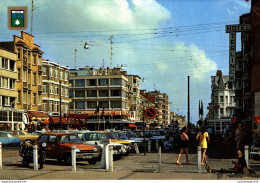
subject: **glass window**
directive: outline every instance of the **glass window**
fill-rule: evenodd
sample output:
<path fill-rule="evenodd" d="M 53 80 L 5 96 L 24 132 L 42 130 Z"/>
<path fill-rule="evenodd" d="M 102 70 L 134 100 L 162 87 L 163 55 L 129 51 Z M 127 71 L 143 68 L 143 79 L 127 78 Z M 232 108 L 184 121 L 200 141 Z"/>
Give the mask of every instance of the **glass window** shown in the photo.
<path fill-rule="evenodd" d="M 75 97 L 85 97 L 85 91 L 83 90 L 81 91 L 75 91 Z"/>
<path fill-rule="evenodd" d="M 41 78 L 39 74 L 38 77 L 38 85 L 41 85 Z"/>
<path fill-rule="evenodd" d="M 36 85 L 36 73 L 33 73 L 33 85 Z"/>
<path fill-rule="evenodd" d="M 109 91 L 107 90 L 99 90 L 99 97 L 109 97 Z"/>
<path fill-rule="evenodd" d="M 72 88 L 73 86 L 73 80 L 69 80 L 69 82 L 71 86 Z"/>
<path fill-rule="evenodd" d="M 81 102 L 75 102 L 76 104 L 76 109 L 85 109 L 85 102 L 83 101 L 79 101 Z"/>
<path fill-rule="evenodd" d="M 36 57 L 37 56 L 33 55 L 33 65 L 36 65 Z"/>
<path fill-rule="evenodd" d="M 87 79 L 87 86 L 97 86 L 96 79 Z"/>
<path fill-rule="evenodd" d="M 111 85 L 121 85 L 121 80 L 123 79 L 119 78 L 114 78 L 112 79 L 111 80 Z"/>
<path fill-rule="evenodd" d="M 121 101 L 111 101 L 111 108 L 121 108 Z"/>
<path fill-rule="evenodd" d="M 20 68 L 17 69 L 18 74 L 18 78 L 17 76 L 18 81 L 20 81 L 20 76 L 21 72 L 20 74 Z"/>
<path fill-rule="evenodd" d="M 107 101 L 99 101 L 99 107 L 102 108 L 109 108 L 109 102 Z"/>
<path fill-rule="evenodd" d="M 73 98 L 73 91 L 69 91 L 69 97 L 72 98 Z"/>
<path fill-rule="evenodd" d="M 45 142 L 46 144 L 48 137 L 48 135 L 43 135 L 39 138 L 38 142 L 40 143 L 44 143 Z"/>
<path fill-rule="evenodd" d="M 47 76 L 47 68 L 45 67 L 41 68 L 43 69 L 43 76 Z"/>
<path fill-rule="evenodd" d="M 36 105 L 36 93 L 33 93 L 33 105 Z"/>
<path fill-rule="evenodd" d="M 121 90 L 111 90 L 111 97 L 116 96 L 121 96 Z"/>
<path fill-rule="evenodd" d="M 26 70 L 23 70 L 23 80 L 25 83 L 27 78 L 26 77 Z"/>
<path fill-rule="evenodd" d="M 43 89 L 43 93 L 47 93 L 47 83 L 43 83 L 42 87 Z"/>
<path fill-rule="evenodd" d="M 99 86 L 108 86 L 108 81 L 110 80 L 106 79 L 99 79 Z"/>
<path fill-rule="evenodd" d="M 21 58 L 21 53 L 20 49 L 17 49 L 17 52 L 18 60 L 22 59 Z"/>
<path fill-rule="evenodd" d="M 79 79 L 81 80 L 75 80 L 75 87 L 84 87 L 85 85 L 85 80 L 83 79 Z"/>
<path fill-rule="evenodd" d="M 90 101 L 92 102 L 87 102 L 87 105 L 88 109 L 93 109 L 97 108 L 97 102 L 95 101 Z"/>
<path fill-rule="evenodd" d="M 95 90 L 88 90 L 87 93 L 87 97 L 97 97 L 97 91 Z"/>
<path fill-rule="evenodd" d="M 15 71 L 15 61 L 11 60 L 10 61 L 10 69 L 11 71 Z"/>
<path fill-rule="evenodd" d="M 21 99 L 21 91 L 18 91 L 18 94 L 17 103 L 20 103 Z"/>
<path fill-rule="evenodd" d="M 224 103 L 223 102 L 223 96 L 220 96 L 220 102 Z"/>
<path fill-rule="evenodd" d="M 73 102 L 70 102 L 69 105 L 69 109 L 74 109 L 73 104 Z"/>

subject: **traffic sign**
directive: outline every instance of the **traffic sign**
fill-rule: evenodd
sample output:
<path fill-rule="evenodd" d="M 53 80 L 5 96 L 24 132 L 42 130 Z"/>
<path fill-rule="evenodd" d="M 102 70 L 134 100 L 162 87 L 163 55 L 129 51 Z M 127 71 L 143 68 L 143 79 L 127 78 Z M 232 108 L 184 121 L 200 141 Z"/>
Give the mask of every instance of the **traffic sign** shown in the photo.
<path fill-rule="evenodd" d="M 145 115 L 148 119 L 152 119 L 156 117 L 157 112 L 155 108 L 153 107 L 148 107 L 145 111 Z"/>

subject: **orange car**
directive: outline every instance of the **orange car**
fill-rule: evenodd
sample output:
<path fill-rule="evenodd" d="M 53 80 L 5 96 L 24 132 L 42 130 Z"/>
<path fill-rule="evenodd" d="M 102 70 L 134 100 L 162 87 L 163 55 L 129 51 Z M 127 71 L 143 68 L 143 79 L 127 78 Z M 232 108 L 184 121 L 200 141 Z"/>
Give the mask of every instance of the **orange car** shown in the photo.
<path fill-rule="evenodd" d="M 40 144 L 45 142 L 47 146 L 46 149 L 46 158 L 48 158 L 57 159 L 60 163 L 63 159 L 66 165 L 71 165 L 71 146 L 74 145 L 76 146 L 76 159 L 79 160 L 84 160 L 88 161 L 89 164 L 95 164 L 97 161 L 97 159 L 100 154 L 101 153 L 99 148 L 95 146 L 91 145 L 83 144 L 82 142 L 77 135 L 73 134 L 65 133 L 45 133 L 40 135 L 38 139 L 36 140 L 36 144 L 40 145 Z"/>

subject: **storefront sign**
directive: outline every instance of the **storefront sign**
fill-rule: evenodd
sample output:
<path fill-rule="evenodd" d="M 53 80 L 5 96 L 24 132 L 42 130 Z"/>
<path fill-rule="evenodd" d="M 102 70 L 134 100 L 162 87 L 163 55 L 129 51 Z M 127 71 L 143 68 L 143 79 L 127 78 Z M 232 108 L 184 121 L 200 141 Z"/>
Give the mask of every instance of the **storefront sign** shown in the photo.
<path fill-rule="evenodd" d="M 235 32 L 231 32 L 230 34 L 229 32 L 229 80 L 230 82 L 234 82 L 235 80 L 235 65 L 236 49 L 236 34 Z"/>
<path fill-rule="evenodd" d="M 251 25 L 249 24 L 237 24 L 235 25 L 226 25 L 226 33 L 239 32 L 251 31 Z"/>

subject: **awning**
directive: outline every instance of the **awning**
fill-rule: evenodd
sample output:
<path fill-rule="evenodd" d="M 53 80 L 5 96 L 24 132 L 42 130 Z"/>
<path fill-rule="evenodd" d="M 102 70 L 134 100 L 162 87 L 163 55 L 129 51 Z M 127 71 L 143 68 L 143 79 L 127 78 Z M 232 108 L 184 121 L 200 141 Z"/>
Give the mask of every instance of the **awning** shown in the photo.
<path fill-rule="evenodd" d="M 50 117 L 49 122 L 53 124 L 60 123 L 60 117 Z M 66 118 L 62 117 L 61 120 L 61 121 L 63 124 L 67 124 L 68 122 Z"/>
<path fill-rule="evenodd" d="M 48 114 L 44 113 L 45 112 L 33 111 L 27 111 L 27 114 L 31 122 L 32 121 L 37 120 L 35 121 L 39 120 L 37 121 L 43 121 L 49 118 Z"/>

